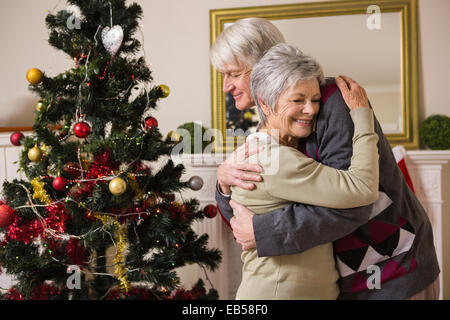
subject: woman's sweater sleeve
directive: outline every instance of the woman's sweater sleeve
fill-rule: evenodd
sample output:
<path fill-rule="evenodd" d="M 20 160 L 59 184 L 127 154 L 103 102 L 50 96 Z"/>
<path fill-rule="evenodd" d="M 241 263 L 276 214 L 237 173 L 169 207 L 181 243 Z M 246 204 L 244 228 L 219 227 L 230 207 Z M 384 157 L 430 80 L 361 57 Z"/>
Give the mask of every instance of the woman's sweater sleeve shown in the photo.
<path fill-rule="evenodd" d="M 262 174 L 266 191 L 274 197 L 300 203 L 340 209 L 364 206 L 376 201 L 378 197 L 379 175 L 377 142 L 379 137 L 374 131 L 373 111 L 368 108 L 359 108 L 349 112 L 354 123 L 353 150 L 353 155 L 351 159 L 351 164 L 348 170 L 338 170 L 319 163 L 307 157 L 296 149 L 275 144 L 270 145 L 263 151 L 264 155 L 260 158 L 264 173 Z"/>

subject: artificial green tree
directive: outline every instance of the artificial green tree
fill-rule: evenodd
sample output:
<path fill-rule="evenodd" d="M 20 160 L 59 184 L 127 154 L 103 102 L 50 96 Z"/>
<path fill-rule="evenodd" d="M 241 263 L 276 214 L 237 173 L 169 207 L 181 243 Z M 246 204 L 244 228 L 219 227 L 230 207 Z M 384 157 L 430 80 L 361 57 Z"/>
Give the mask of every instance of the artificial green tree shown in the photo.
<path fill-rule="evenodd" d="M 159 100 L 170 95 L 166 85 L 153 85 L 152 74 L 141 52 L 142 43 L 135 37 L 142 14 L 141 6 L 134 4 L 126 5 L 125 0 L 69 0 L 70 8 L 47 16 L 46 21 L 49 32 L 49 44 L 69 55 L 75 66 L 54 77 L 49 77 L 36 68 L 30 69 L 27 75 L 31 90 L 39 96 L 32 135 L 25 137 L 17 132 L 11 142 L 24 145 L 19 164 L 27 179 L 4 183 L 0 214 L 0 263 L 16 280 L 15 286 L 1 296 L 6 299 L 124 299 L 217 298 L 217 293 L 213 288 L 207 292 L 201 279 L 192 290 L 182 288 L 175 269 L 193 263 L 214 271 L 222 259 L 219 250 L 207 248 L 208 235 L 196 235 L 191 226 L 194 221 L 204 219 L 205 215 L 196 199 L 181 200 L 177 196 L 189 184 L 180 180 L 184 167 L 173 163 L 169 157 L 174 145 L 162 139 L 157 120 L 151 115 Z M 70 268 L 79 268 L 81 284 L 69 286 Z M 163 156 L 170 159 L 159 168 L 151 165 Z"/>

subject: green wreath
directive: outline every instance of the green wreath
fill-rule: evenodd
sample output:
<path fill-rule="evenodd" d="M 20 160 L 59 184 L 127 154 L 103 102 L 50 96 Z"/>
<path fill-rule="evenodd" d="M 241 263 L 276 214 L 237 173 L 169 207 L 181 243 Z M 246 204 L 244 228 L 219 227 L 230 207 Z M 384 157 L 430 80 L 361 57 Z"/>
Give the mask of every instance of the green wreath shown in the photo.
<path fill-rule="evenodd" d="M 443 115 L 432 115 L 424 120 L 420 127 L 419 132 L 420 138 L 424 144 L 428 147 L 433 150 L 443 150 L 450 149 L 450 117 Z"/>

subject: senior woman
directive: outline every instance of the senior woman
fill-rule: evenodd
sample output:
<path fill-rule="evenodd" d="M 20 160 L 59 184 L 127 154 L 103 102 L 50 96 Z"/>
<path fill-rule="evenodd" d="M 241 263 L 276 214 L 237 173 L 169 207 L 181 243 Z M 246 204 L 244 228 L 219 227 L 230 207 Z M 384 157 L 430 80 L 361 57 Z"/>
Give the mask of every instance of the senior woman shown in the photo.
<path fill-rule="evenodd" d="M 261 121 L 260 131 L 248 137 L 248 141 L 258 136 L 258 141 L 263 147 L 262 151 L 249 157 L 249 163 L 259 164 L 263 169 L 263 181 L 254 183 L 257 187 L 250 191 L 239 187 L 232 187 L 232 199 L 239 202 L 257 214 L 264 214 L 270 211 L 285 207 L 290 202 L 301 202 L 307 204 L 339 208 L 357 207 L 373 203 L 378 197 L 378 137 L 374 131 L 373 113 L 368 104 L 348 104 L 354 124 L 354 133 L 353 144 L 354 156 L 348 171 L 335 169 L 318 163 L 297 150 L 299 139 L 311 135 L 314 117 L 319 110 L 321 94 L 319 85 L 324 81 L 320 65 L 313 59 L 290 45 L 278 44 L 270 49 L 254 67 L 251 76 L 251 87 L 253 98 L 257 103 Z M 256 249 L 242 252 L 243 270 L 242 281 L 237 293 L 237 299 L 336 299 L 339 293 L 332 243 L 327 243 L 298 254 L 273 257 L 258 257 Z"/>

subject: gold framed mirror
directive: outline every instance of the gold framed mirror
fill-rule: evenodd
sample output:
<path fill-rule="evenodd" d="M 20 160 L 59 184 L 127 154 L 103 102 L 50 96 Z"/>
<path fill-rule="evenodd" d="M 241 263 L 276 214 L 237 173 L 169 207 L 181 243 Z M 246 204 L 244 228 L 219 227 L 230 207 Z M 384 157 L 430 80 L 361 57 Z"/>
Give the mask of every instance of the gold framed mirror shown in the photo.
<path fill-rule="evenodd" d="M 417 30 L 418 9 L 417 0 L 346 0 L 334 1 L 210 10 L 210 41 L 211 45 L 226 27 L 239 19 L 250 17 L 259 17 L 267 19 L 276 25 L 285 36 L 287 43 L 298 46 L 304 52 L 313 56 L 321 63 L 326 76 L 333 77 L 342 74 L 352 77 L 365 88 L 377 117 L 392 147 L 402 145 L 408 149 L 417 149 L 419 145 L 418 43 Z M 223 76 L 211 66 L 212 128 L 220 132 L 225 140 L 216 139 L 216 151 L 230 152 L 246 140 L 242 133 L 254 128 L 248 128 L 248 123 L 241 128 L 242 120 L 238 124 L 230 114 L 234 103 L 222 90 Z M 256 120 L 247 113 L 244 118 Z M 236 129 L 241 129 L 237 131 L 242 135 L 235 135 Z"/>

